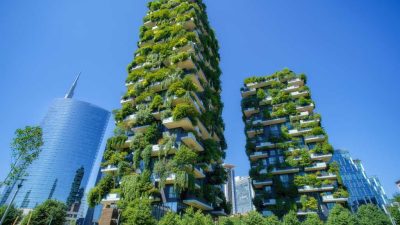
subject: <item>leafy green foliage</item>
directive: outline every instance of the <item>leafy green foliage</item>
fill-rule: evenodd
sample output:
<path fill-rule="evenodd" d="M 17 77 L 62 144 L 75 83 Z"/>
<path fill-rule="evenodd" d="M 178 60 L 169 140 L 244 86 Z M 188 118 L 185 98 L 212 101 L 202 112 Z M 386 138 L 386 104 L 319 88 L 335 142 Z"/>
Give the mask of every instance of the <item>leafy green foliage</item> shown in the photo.
<path fill-rule="evenodd" d="M 389 210 L 390 214 L 395 222 L 396 224 L 400 224 L 400 212 L 398 206 L 392 206 L 388 207 L 388 212 Z"/>
<path fill-rule="evenodd" d="M 366 204 L 368 205 L 363 205 L 358 208 L 357 214 L 356 214 L 359 225 L 390 225 L 391 223 L 387 215 L 381 210 L 376 206 L 371 204 Z"/>
<path fill-rule="evenodd" d="M 262 89 L 258 89 L 256 94 L 257 98 L 257 99 L 261 100 L 265 98 L 266 96 L 266 94 L 264 90 Z"/>
<path fill-rule="evenodd" d="M 22 211 L 18 209 L 13 205 L 11 205 L 6 217 L 4 221 L 4 224 L 13 224 L 15 220 L 20 221 L 22 218 Z M 6 210 L 7 206 L 8 205 L 4 205 L 0 207 L 0 218 L 2 218 Z M 18 224 L 17 222 L 16 224 Z"/>
<path fill-rule="evenodd" d="M 301 225 L 301 224 L 298 219 L 297 216 L 296 212 L 294 211 L 290 211 L 289 213 L 284 216 L 282 221 L 282 225 Z"/>
<path fill-rule="evenodd" d="M 255 211 L 252 211 L 248 213 L 246 217 L 244 217 L 243 221 L 244 225 L 263 225 L 264 223 L 264 219 L 262 215 Z"/>
<path fill-rule="evenodd" d="M 7 176 L 4 183 L 8 184 L 22 176 L 27 175 L 26 170 L 29 165 L 35 160 L 36 160 L 40 153 L 43 145 L 42 133 L 42 129 L 38 126 L 27 126 L 23 129 L 17 129 L 15 132 L 15 136 L 10 146 L 12 150 L 12 157 L 14 162 L 11 165 L 11 170 Z"/>
<path fill-rule="evenodd" d="M 281 223 L 278 218 L 277 216 L 273 215 L 266 217 L 265 220 L 265 225 L 280 225 Z"/>
<path fill-rule="evenodd" d="M 95 205 L 100 203 L 103 197 L 104 198 L 115 186 L 115 182 L 114 178 L 110 175 L 107 175 L 101 179 L 95 187 L 91 189 L 88 195 L 87 200 L 89 204 L 90 207 L 94 207 Z"/>
<path fill-rule="evenodd" d="M 50 220 L 52 225 L 63 225 L 65 221 L 65 217 L 67 216 L 66 211 L 66 206 L 64 203 L 54 200 L 46 200 L 45 202 L 35 207 L 31 213 L 30 225 L 37 225 L 50 224 Z M 26 225 L 28 222 L 30 215 L 27 215 L 21 223 L 22 225 Z"/>
<path fill-rule="evenodd" d="M 128 204 L 126 208 L 122 211 L 122 218 L 123 224 L 142 225 L 155 225 L 157 224 L 156 220 L 152 217 L 151 210 L 150 201 L 143 198 L 144 199 L 136 199 L 132 202 Z"/>
<path fill-rule="evenodd" d="M 168 212 L 158 223 L 158 225 L 176 225 L 180 223 L 180 218 L 177 214 L 172 212 Z"/>
<path fill-rule="evenodd" d="M 198 116 L 198 112 L 197 112 L 195 107 L 191 104 L 185 103 L 179 103 L 181 104 L 177 104 L 172 113 L 173 117 L 174 120 L 176 121 L 184 118 L 187 117 L 192 119 Z"/>
<path fill-rule="evenodd" d="M 213 223 L 211 216 L 209 215 L 206 216 L 199 211 L 194 212 L 193 208 L 189 207 L 185 212 L 179 224 L 180 225 L 212 225 Z"/>
<path fill-rule="evenodd" d="M 357 225 L 357 221 L 355 217 L 351 214 L 349 210 L 338 204 L 336 204 L 330 212 L 326 225 Z"/>
<path fill-rule="evenodd" d="M 302 225 L 322 225 L 324 224 L 321 220 L 317 214 L 311 214 L 307 215 L 307 216 L 305 221 L 303 221 Z"/>

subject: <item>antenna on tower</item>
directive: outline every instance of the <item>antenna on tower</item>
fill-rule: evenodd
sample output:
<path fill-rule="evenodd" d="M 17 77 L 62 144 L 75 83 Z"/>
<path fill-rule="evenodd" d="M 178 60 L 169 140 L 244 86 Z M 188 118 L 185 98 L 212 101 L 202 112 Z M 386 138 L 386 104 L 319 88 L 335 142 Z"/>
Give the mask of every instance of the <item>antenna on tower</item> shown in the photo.
<path fill-rule="evenodd" d="M 80 77 L 81 73 L 81 71 L 76 78 L 73 84 L 68 92 L 65 96 L 64 98 L 72 98 L 74 94 L 74 91 L 77 85 L 77 83 Z"/>

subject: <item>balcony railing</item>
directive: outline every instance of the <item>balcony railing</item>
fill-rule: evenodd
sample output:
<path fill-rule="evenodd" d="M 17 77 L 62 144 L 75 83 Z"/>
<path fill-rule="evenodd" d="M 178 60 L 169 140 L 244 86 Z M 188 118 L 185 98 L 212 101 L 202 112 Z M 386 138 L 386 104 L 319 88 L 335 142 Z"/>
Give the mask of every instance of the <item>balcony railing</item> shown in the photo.
<path fill-rule="evenodd" d="M 154 156 L 152 157 L 159 156 L 161 150 L 166 150 L 165 147 L 166 146 L 160 145 L 153 145 L 152 147 L 152 151 L 151 155 Z M 174 145 L 168 150 L 168 154 L 175 154 L 178 149 L 178 146 Z"/>
<path fill-rule="evenodd" d="M 197 151 L 204 151 L 204 148 L 201 143 L 198 142 L 196 136 L 191 132 L 190 132 L 185 135 L 181 137 L 182 142 L 183 142 L 189 147 Z"/>
<path fill-rule="evenodd" d="M 312 129 L 303 129 L 301 130 L 293 129 L 288 131 L 289 135 L 294 136 L 298 136 L 311 132 Z"/>
<path fill-rule="evenodd" d="M 174 183 L 176 179 L 176 174 L 173 173 L 171 174 L 166 178 L 165 183 L 166 184 L 174 184 Z M 154 177 L 156 178 L 154 179 L 156 182 L 160 182 L 162 180 L 158 177 Z"/>
<path fill-rule="evenodd" d="M 315 142 L 319 142 L 325 140 L 325 135 L 314 135 L 312 136 L 308 136 L 304 138 L 305 142 L 308 143 Z"/>
<path fill-rule="evenodd" d="M 289 86 L 286 88 L 282 90 L 286 92 L 291 92 L 298 91 L 301 87 L 297 85 L 293 85 L 295 86 Z"/>
<path fill-rule="evenodd" d="M 309 91 L 295 91 L 290 93 L 292 97 L 297 98 L 304 97 L 309 95 Z"/>
<path fill-rule="evenodd" d="M 275 147 L 276 145 L 274 143 L 268 142 L 261 142 L 256 144 L 256 149 L 271 148 Z"/>
<path fill-rule="evenodd" d="M 251 156 L 249 156 L 252 161 L 262 158 L 266 158 L 268 157 L 268 153 L 266 152 L 262 152 L 258 151 L 256 152 L 255 152 L 251 154 L 249 155 Z"/>
<path fill-rule="evenodd" d="M 253 125 L 261 124 L 266 126 L 269 125 L 279 124 L 284 123 L 286 122 L 286 118 L 278 118 L 274 119 L 270 119 L 268 120 L 262 119 L 258 119 L 253 121 Z"/>
<path fill-rule="evenodd" d="M 307 171 L 311 171 L 322 170 L 327 168 L 327 166 L 326 162 L 322 162 L 320 163 L 316 163 L 309 167 L 305 167 L 304 170 Z"/>
<path fill-rule="evenodd" d="M 248 136 L 251 138 L 255 136 L 256 135 L 261 134 L 265 131 L 261 128 L 259 129 L 251 129 L 246 131 Z"/>
<path fill-rule="evenodd" d="M 195 166 L 194 170 L 195 178 L 198 179 L 202 179 L 206 177 L 202 168 Z"/>
<path fill-rule="evenodd" d="M 213 209 L 212 205 L 204 200 L 200 199 L 199 197 L 188 195 L 183 201 L 184 204 L 191 206 L 195 208 L 200 209 L 207 211 L 209 211 L 213 210 Z"/>
<path fill-rule="evenodd" d="M 308 211 L 299 210 L 298 212 L 297 210 L 297 215 L 300 216 L 305 216 L 311 214 L 317 214 L 317 211 L 307 210 Z"/>
<path fill-rule="evenodd" d="M 106 167 L 101 169 L 101 172 L 104 173 L 112 173 L 118 171 L 118 167 L 114 165 L 109 165 Z"/>
<path fill-rule="evenodd" d="M 332 156 L 332 154 L 318 154 L 314 153 L 312 154 L 311 155 L 311 159 L 314 160 L 329 161 L 331 160 Z"/>
<path fill-rule="evenodd" d="M 242 97 L 244 98 L 249 96 L 252 95 L 256 94 L 256 90 L 257 89 L 253 88 L 248 89 L 250 88 L 244 88 L 241 92 Z"/>
<path fill-rule="evenodd" d="M 304 111 L 310 112 L 314 109 L 314 105 L 312 102 L 310 105 L 302 106 L 298 106 L 297 105 L 296 110 L 300 112 L 306 112 Z"/>
<path fill-rule="evenodd" d="M 254 107 L 249 107 L 251 108 L 245 108 L 243 112 L 244 112 L 245 116 L 247 117 L 251 116 L 251 115 L 259 112 L 259 110 Z"/>
<path fill-rule="evenodd" d="M 303 111 L 305 112 L 300 112 L 298 115 L 290 116 L 290 119 L 293 120 L 303 119 L 309 116 L 309 112 L 307 111 Z"/>
<path fill-rule="evenodd" d="M 304 85 L 304 81 L 303 80 L 299 78 L 296 78 L 288 81 L 288 85 L 298 85 L 300 86 Z"/>
<path fill-rule="evenodd" d="M 336 198 L 332 195 L 326 195 L 322 197 L 324 203 L 342 202 L 347 202 L 348 198 L 342 197 Z"/>
<path fill-rule="evenodd" d="M 317 175 L 317 179 L 324 180 L 326 179 L 331 180 L 335 180 L 337 179 L 337 175 L 332 173 L 322 172 L 324 173 L 321 173 L 318 177 Z"/>
<path fill-rule="evenodd" d="M 255 188 L 261 188 L 265 186 L 271 186 L 273 183 L 272 179 L 266 179 L 261 181 L 257 180 L 253 180 L 253 184 Z"/>
<path fill-rule="evenodd" d="M 295 173 L 299 172 L 299 168 L 273 168 L 271 171 L 271 172 L 273 175 L 288 174 Z"/>
<path fill-rule="evenodd" d="M 334 190 L 334 186 L 332 185 L 324 185 L 319 187 L 317 186 L 304 186 L 299 188 L 298 191 L 301 193 L 318 192 L 323 192 L 330 191 Z"/>
<path fill-rule="evenodd" d="M 102 199 L 101 203 L 104 204 L 108 204 L 117 203 L 120 199 L 120 194 L 116 193 L 112 193 L 108 194 L 104 199 Z"/>
<path fill-rule="evenodd" d="M 195 127 L 194 126 L 190 119 L 188 118 L 187 117 L 179 120 L 173 120 L 173 117 L 168 117 L 170 118 L 167 118 L 162 121 L 163 125 L 167 127 L 168 129 L 181 128 L 182 128 L 186 130 L 194 130 Z"/>

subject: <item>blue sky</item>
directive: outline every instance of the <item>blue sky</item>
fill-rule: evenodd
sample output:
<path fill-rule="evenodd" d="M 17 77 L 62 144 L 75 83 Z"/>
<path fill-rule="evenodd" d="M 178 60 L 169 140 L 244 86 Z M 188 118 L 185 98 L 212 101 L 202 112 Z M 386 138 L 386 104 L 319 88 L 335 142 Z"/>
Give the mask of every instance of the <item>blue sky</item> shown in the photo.
<path fill-rule="evenodd" d="M 245 77 L 252 75 L 265 75 L 287 67 L 299 73 L 303 72 L 308 75 L 311 90 L 331 142 L 335 147 L 349 150 L 354 158 L 361 158 L 369 175 L 378 175 L 389 195 L 396 191 L 394 183 L 400 176 L 398 166 L 400 159 L 398 152 L 400 96 L 399 91 L 400 77 L 398 73 L 400 69 L 400 3 L 395 0 L 380 1 L 364 0 L 341 0 L 331 1 L 309 0 L 302 1 L 288 0 L 205 0 L 211 24 L 216 31 L 220 46 L 223 90 L 222 95 L 225 106 L 224 113 L 228 146 L 227 162 L 237 165 L 236 175 L 247 175 L 249 165 L 244 149 L 245 139 L 240 107 L 240 88 Z M 81 80 L 76 92 L 76 98 L 91 102 L 110 110 L 119 107 L 119 100 L 125 89 L 126 67 L 133 57 L 138 37 L 139 26 L 146 11 L 146 1 L 140 0 L 85 0 L 56 1 L 48 0 L 26 1 L 1 0 L 0 5 L 0 96 L 1 107 L 0 130 L 0 178 L 5 176 L 10 160 L 9 144 L 16 128 L 40 123 L 52 99 L 63 96 L 78 72 L 82 72 Z"/>

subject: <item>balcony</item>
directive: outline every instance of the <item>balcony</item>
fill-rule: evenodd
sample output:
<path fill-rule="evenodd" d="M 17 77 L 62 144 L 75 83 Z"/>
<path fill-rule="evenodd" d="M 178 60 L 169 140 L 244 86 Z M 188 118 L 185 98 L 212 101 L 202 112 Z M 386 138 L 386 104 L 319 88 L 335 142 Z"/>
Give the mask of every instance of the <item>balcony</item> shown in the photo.
<path fill-rule="evenodd" d="M 273 82 L 278 80 L 276 79 L 270 79 L 268 80 L 256 82 L 254 82 L 246 84 L 246 87 L 251 88 L 258 88 L 267 86 L 271 84 Z"/>
<path fill-rule="evenodd" d="M 271 172 L 274 175 L 289 174 L 293 173 L 297 173 L 299 172 L 299 168 L 273 168 Z"/>
<path fill-rule="evenodd" d="M 291 116 L 290 117 L 291 120 L 296 120 L 303 119 L 309 116 L 309 112 L 307 111 L 303 111 L 305 112 L 300 112 L 300 113 L 299 115 Z"/>
<path fill-rule="evenodd" d="M 347 202 L 348 198 L 341 197 L 337 198 L 336 198 L 332 195 L 324 195 L 326 196 L 322 196 L 322 199 L 324 203 L 330 203 L 343 202 Z"/>
<path fill-rule="evenodd" d="M 297 215 L 300 216 L 306 216 L 312 214 L 317 214 L 317 211 L 313 211 L 309 210 L 307 211 L 299 210 L 298 212 L 297 210 Z"/>
<path fill-rule="evenodd" d="M 146 125 L 142 126 L 134 127 L 131 129 L 134 133 L 142 133 L 146 131 L 150 126 L 151 125 Z"/>
<path fill-rule="evenodd" d="M 315 153 L 311 154 L 311 159 L 314 160 L 326 161 L 327 162 L 331 160 L 332 156 L 332 154 L 318 154 Z"/>
<path fill-rule="evenodd" d="M 116 173 L 114 172 L 118 171 L 118 167 L 117 167 L 114 165 L 109 165 L 106 167 L 101 169 L 101 172 L 106 174 L 111 173 Z"/>
<path fill-rule="evenodd" d="M 162 121 L 163 125 L 169 129 L 179 128 L 183 128 L 185 130 L 194 130 L 195 127 L 194 126 L 189 118 L 186 118 L 188 117 L 175 121 L 174 122 L 173 117 L 170 117 L 163 120 Z"/>
<path fill-rule="evenodd" d="M 193 83 L 196 87 L 199 92 L 203 92 L 204 90 L 204 89 L 199 79 L 199 75 L 197 74 L 192 74 L 188 75 L 191 79 Z"/>
<path fill-rule="evenodd" d="M 179 48 L 173 47 L 173 50 L 179 52 L 183 52 L 194 53 L 196 49 L 196 44 L 194 42 L 190 41 L 184 46 Z"/>
<path fill-rule="evenodd" d="M 133 105 L 134 101 L 134 99 L 132 96 L 131 98 L 123 99 L 121 99 L 120 104 L 132 103 Z"/>
<path fill-rule="evenodd" d="M 312 129 L 303 129 L 301 130 L 293 129 L 288 131 L 289 135 L 294 136 L 298 136 L 311 132 Z"/>
<path fill-rule="evenodd" d="M 199 114 L 201 114 L 204 110 L 205 112 L 205 108 L 203 104 L 203 103 L 197 95 L 196 93 L 192 92 L 190 93 L 190 97 L 184 97 L 186 96 L 180 97 L 174 96 L 172 100 L 173 105 L 178 105 L 176 104 L 184 103 L 188 101 L 194 106 Z"/>
<path fill-rule="evenodd" d="M 312 186 L 304 186 L 298 189 L 299 193 L 303 193 L 318 192 L 325 192 L 334 190 L 334 186 L 330 185 L 325 185 L 320 187 Z"/>
<path fill-rule="evenodd" d="M 154 82 L 156 83 L 152 83 L 148 88 L 150 88 L 148 89 L 155 92 L 159 92 L 167 89 L 167 87 L 162 84 L 164 83 L 160 82 Z"/>
<path fill-rule="evenodd" d="M 226 211 L 225 213 L 224 209 L 220 209 L 222 208 L 215 210 L 211 211 L 211 215 L 212 214 L 216 216 L 227 216 Z"/>
<path fill-rule="evenodd" d="M 259 110 L 254 107 L 249 107 L 251 108 L 245 108 L 243 112 L 247 118 L 248 117 L 251 116 L 251 115 L 259 112 Z"/>
<path fill-rule="evenodd" d="M 268 153 L 266 152 L 255 152 L 249 155 L 250 159 L 250 160 L 254 161 L 262 158 L 266 158 L 268 157 Z"/>
<path fill-rule="evenodd" d="M 197 120 L 197 125 L 199 132 L 200 130 L 199 134 L 200 133 L 203 140 L 211 138 L 211 134 L 210 133 L 200 120 Z"/>
<path fill-rule="evenodd" d="M 325 140 L 325 135 L 311 135 L 313 136 L 308 136 L 304 138 L 304 140 L 306 143 L 319 142 Z"/>
<path fill-rule="evenodd" d="M 302 106 L 297 106 L 296 109 L 297 111 L 302 112 L 312 112 L 313 108 L 314 110 L 314 105 L 312 102 L 310 105 Z"/>
<path fill-rule="evenodd" d="M 288 85 L 296 85 L 300 86 L 304 85 L 304 81 L 303 80 L 299 78 L 296 78 L 288 81 Z"/>
<path fill-rule="evenodd" d="M 253 88 L 248 89 L 250 88 L 244 88 L 241 92 L 242 97 L 245 98 L 250 96 L 256 94 L 256 90 L 257 89 Z"/>
<path fill-rule="evenodd" d="M 275 147 L 275 144 L 270 142 L 261 142 L 256 144 L 256 149 L 271 148 Z"/>
<path fill-rule="evenodd" d="M 191 70 L 196 68 L 195 62 L 194 61 L 191 56 L 186 59 L 186 60 L 178 62 L 176 65 L 180 68 L 183 69 Z"/>
<path fill-rule="evenodd" d="M 183 200 L 183 203 L 187 205 L 191 206 L 195 208 L 200 209 L 207 211 L 213 210 L 213 209 L 212 205 L 206 202 L 195 196 L 189 196 Z"/>
<path fill-rule="evenodd" d="M 304 97 L 309 95 L 309 91 L 295 91 L 290 93 L 292 97 L 297 98 Z"/>
<path fill-rule="evenodd" d="M 204 147 L 198 142 L 195 135 L 191 132 L 190 132 L 185 135 L 181 137 L 182 142 L 184 142 L 188 147 L 193 149 L 197 151 L 204 151 Z"/>
<path fill-rule="evenodd" d="M 174 183 L 176 179 L 176 175 L 175 174 L 170 174 L 167 178 L 166 177 L 165 184 L 174 184 Z M 156 182 L 160 182 L 162 180 L 158 177 L 156 177 L 155 180 Z"/>
<path fill-rule="evenodd" d="M 267 96 L 265 99 L 261 100 L 259 104 L 262 105 L 270 104 L 272 100 L 272 97 L 271 96 Z"/>
<path fill-rule="evenodd" d="M 310 120 L 300 120 L 300 125 L 302 126 L 306 126 L 310 124 L 315 124 L 320 122 L 320 119 L 312 119 Z"/>
<path fill-rule="evenodd" d="M 153 115 L 155 119 L 160 120 L 161 120 L 161 116 L 163 112 L 164 111 L 155 111 L 157 112 L 153 112 L 152 115 Z"/>
<path fill-rule="evenodd" d="M 163 145 L 153 145 L 152 147 L 152 151 L 151 156 L 156 157 L 154 156 L 159 156 L 161 150 L 165 150 Z M 168 154 L 175 154 L 178 148 L 176 147 L 178 146 L 173 146 L 169 149 Z"/>
<path fill-rule="evenodd" d="M 268 179 L 261 181 L 253 180 L 253 184 L 255 188 L 261 188 L 265 186 L 271 186 L 273 183 L 272 179 Z"/>
<path fill-rule="evenodd" d="M 157 25 L 155 24 L 157 23 L 150 21 L 152 20 L 149 20 L 145 22 L 144 23 L 143 25 L 149 28 L 151 28 Z"/>
<path fill-rule="evenodd" d="M 248 137 L 252 138 L 256 135 L 261 134 L 265 131 L 261 128 L 259 129 L 251 129 L 246 131 L 248 136 Z"/>
<path fill-rule="evenodd" d="M 261 123 L 261 124 L 265 126 L 270 125 L 285 123 L 286 122 L 286 118 L 275 118 L 277 119 L 264 120 L 260 119 L 253 121 L 253 125 L 256 125 Z"/>
<path fill-rule="evenodd" d="M 269 206 L 276 205 L 276 201 L 277 203 L 276 199 L 263 199 L 263 205 L 265 206 Z"/>
<path fill-rule="evenodd" d="M 316 163 L 314 164 L 310 167 L 305 167 L 304 170 L 308 172 L 308 171 L 312 171 L 323 170 L 327 168 L 327 166 L 326 162 L 322 162 L 320 163 Z"/>
<path fill-rule="evenodd" d="M 124 146 L 125 148 L 129 148 L 131 143 L 132 143 L 132 141 L 133 137 L 130 137 L 125 141 Z"/>
<path fill-rule="evenodd" d="M 116 193 L 112 193 L 108 194 L 104 199 L 102 199 L 101 203 L 104 204 L 108 204 L 117 203 L 120 199 L 120 194 Z"/>
<path fill-rule="evenodd" d="M 296 91 L 298 91 L 301 87 L 297 85 L 293 85 L 295 86 L 289 86 L 282 90 L 285 92 L 289 92 L 290 93 Z"/>
<path fill-rule="evenodd" d="M 328 180 L 335 180 L 337 179 L 337 175 L 332 173 L 323 172 L 321 175 L 317 176 L 317 179 L 323 180 L 327 179 Z"/>
<path fill-rule="evenodd" d="M 136 122 L 136 116 L 137 115 L 133 114 L 131 115 L 130 115 L 123 120 L 126 121 L 130 121 L 134 123 Z"/>
<path fill-rule="evenodd" d="M 195 23 L 194 18 L 190 18 L 190 19 L 182 23 L 183 27 L 188 30 L 194 30 L 196 28 L 196 24 Z"/>
<path fill-rule="evenodd" d="M 198 167 L 195 167 L 194 170 L 194 174 L 196 179 L 204 179 L 206 177 L 202 168 Z"/>

